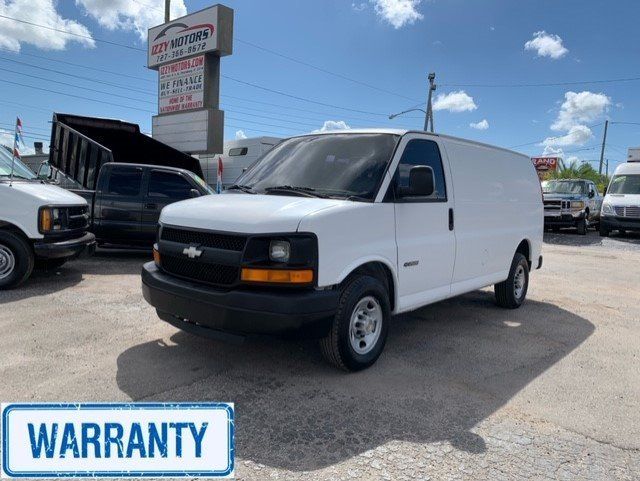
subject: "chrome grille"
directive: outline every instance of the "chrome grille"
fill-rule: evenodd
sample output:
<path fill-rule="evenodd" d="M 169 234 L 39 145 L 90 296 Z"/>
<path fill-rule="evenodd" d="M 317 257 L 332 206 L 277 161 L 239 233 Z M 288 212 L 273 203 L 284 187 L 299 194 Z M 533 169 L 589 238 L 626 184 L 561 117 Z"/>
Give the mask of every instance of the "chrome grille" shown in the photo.
<path fill-rule="evenodd" d="M 623 217 L 636 218 L 640 218 L 640 207 L 636 206 L 614 206 L 614 211 L 616 216 Z"/>

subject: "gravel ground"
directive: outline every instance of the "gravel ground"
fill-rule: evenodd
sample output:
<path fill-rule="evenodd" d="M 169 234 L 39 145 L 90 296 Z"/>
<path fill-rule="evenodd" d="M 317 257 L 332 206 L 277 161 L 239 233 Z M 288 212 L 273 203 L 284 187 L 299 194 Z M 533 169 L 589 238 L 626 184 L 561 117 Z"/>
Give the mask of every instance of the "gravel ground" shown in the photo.
<path fill-rule="evenodd" d="M 374 367 L 358 374 L 343 374 L 323 363 L 315 342 L 255 339 L 238 346 L 191 337 L 160 321 L 141 297 L 139 271 L 148 254 L 100 251 L 94 258 L 73 262 L 57 271 L 36 273 L 21 289 L 0 293 L 0 400 L 5 401 L 188 401 L 207 400 L 236 402 L 236 476 L 240 479 L 492 479 L 638 480 L 640 465 L 640 236 L 601 238 L 594 232 L 583 238 L 567 231 L 546 236 L 544 268 L 533 273 L 528 302 L 520 310 L 508 311 L 495 307 L 491 290 L 478 291 L 395 318 L 385 352 Z"/>

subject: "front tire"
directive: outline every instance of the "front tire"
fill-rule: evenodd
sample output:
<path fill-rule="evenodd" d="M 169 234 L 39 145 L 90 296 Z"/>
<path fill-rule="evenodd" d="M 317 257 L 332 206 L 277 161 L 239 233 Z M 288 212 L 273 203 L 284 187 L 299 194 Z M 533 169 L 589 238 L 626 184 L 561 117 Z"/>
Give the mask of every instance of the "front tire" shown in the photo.
<path fill-rule="evenodd" d="M 576 226 L 577 228 L 577 233 L 580 235 L 586 235 L 588 227 L 587 220 L 586 218 L 580 220 Z"/>
<path fill-rule="evenodd" d="M 391 316 L 388 290 L 384 283 L 374 277 L 366 275 L 360 275 L 349 280 L 342 290 L 338 303 L 338 307 L 328 335 L 320 341 L 320 347 L 323 355 L 328 362 L 341 369 L 348 371 L 358 371 L 366 368 L 374 364 L 382 352 L 386 341 L 389 321 Z"/>
<path fill-rule="evenodd" d="M 599 229 L 599 233 L 601 237 L 609 237 L 610 231 L 606 226 L 604 223 L 600 222 Z"/>
<path fill-rule="evenodd" d="M 529 281 L 529 265 L 525 256 L 520 253 L 516 253 L 512 262 L 508 278 L 504 281 L 494 286 L 496 300 L 498 305 L 505 308 L 514 309 L 520 307 L 525 300 Z"/>
<path fill-rule="evenodd" d="M 31 247 L 27 241 L 21 236 L 8 231 L 0 231 L 0 290 L 9 289 L 13 288 L 21 284 L 30 276 L 34 266 L 34 255 Z"/>

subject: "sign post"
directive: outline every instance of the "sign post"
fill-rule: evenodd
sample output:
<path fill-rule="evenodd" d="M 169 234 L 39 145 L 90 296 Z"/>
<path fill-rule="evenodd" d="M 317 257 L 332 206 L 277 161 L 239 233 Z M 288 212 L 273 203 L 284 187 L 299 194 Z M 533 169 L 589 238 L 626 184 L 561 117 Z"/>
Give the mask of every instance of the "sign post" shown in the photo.
<path fill-rule="evenodd" d="M 232 54 L 233 26 L 233 10 L 223 5 L 216 5 L 149 29 L 148 36 L 148 68 L 159 71 L 158 114 L 152 118 L 152 134 L 154 138 L 186 153 L 222 153 L 224 126 L 224 112 L 219 109 L 220 57 Z"/>

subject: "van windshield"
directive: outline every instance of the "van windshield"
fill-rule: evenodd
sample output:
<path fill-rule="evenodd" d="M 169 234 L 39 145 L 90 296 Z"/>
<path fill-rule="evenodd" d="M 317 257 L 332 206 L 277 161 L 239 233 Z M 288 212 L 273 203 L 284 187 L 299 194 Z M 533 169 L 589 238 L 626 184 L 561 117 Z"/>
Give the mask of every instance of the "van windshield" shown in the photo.
<path fill-rule="evenodd" d="M 612 194 L 621 194 L 640 195 L 640 174 L 626 174 L 622 175 L 615 175 L 612 179 L 607 193 Z"/>
<path fill-rule="evenodd" d="M 11 176 L 13 158 L 10 152 L 2 145 L 0 145 L 0 178 L 7 178 Z M 31 180 L 36 178 L 35 174 L 25 165 L 20 160 L 16 159 L 13 165 L 13 174 L 14 178 Z"/>
<path fill-rule="evenodd" d="M 542 187 L 544 193 L 567 194 L 586 194 L 587 190 L 586 183 L 581 181 L 572 181 L 552 180 L 543 182 Z"/>
<path fill-rule="evenodd" d="M 242 187 L 255 193 L 294 194 L 309 194 L 319 196 L 373 200 L 387 164 L 390 160 L 400 136 L 390 134 L 332 134 L 330 135 L 314 135 L 292 138 L 282 142 L 268 152 L 237 180 L 236 187 Z"/>

